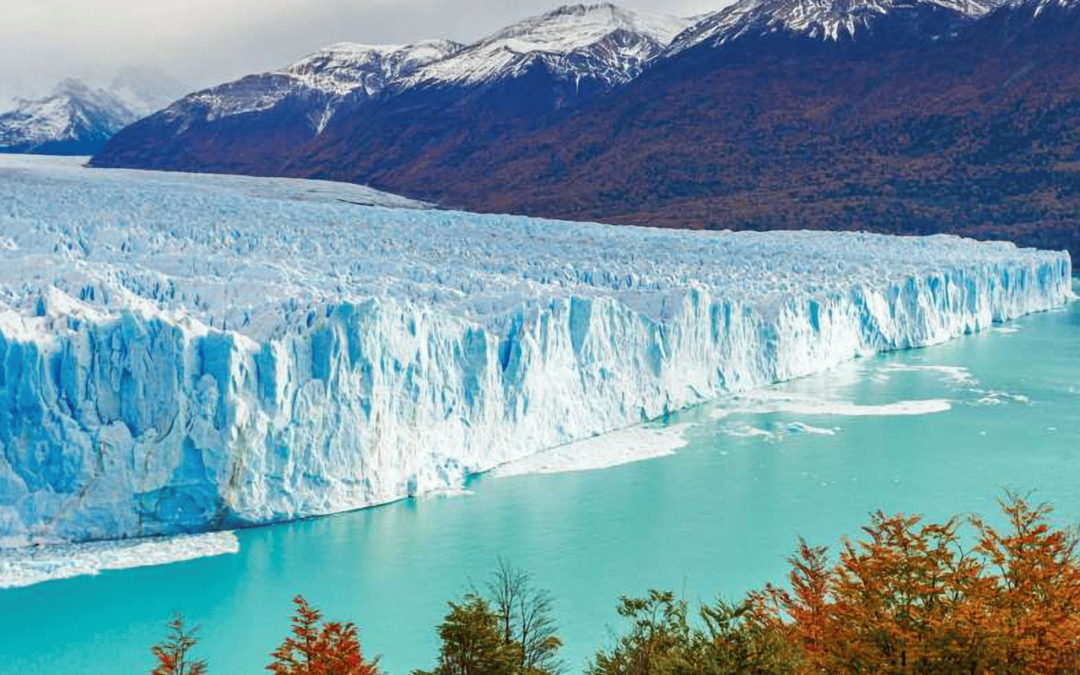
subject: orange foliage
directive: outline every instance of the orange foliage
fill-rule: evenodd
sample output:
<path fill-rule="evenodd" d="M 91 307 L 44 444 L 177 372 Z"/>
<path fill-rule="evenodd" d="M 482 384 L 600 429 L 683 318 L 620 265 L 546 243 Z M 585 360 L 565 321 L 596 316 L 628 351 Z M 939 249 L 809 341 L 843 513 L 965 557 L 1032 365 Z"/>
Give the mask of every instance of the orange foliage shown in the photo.
<path fill-rule="evenodd" d="M 1010 526 L 1002 533 L 980 518 L 967 519 L 975 533 L 973 550 L 965 550 L 958 518 L 941 524 L 926 524 L 917 516 L 875 514 L 858 543 L 844 542 L 836 564 L 829 564 L 825 549 L 809 547 L 804 541 L 791 561 L 790 590 L 771 587 L 750 595 L 758 616 L 802 648 L 802 672 L 813 675 L 858 673 L 1008 675 L 1055 675 L 1080 672 L 1080 564 L 1075 533 L 1052 528 L 1048 521 L 1050 507 L 1032 506 L 1016 495 L 1009 495 L 1001 504 Z"/>
<path fill-rule="evenodd" d="M 288 637 L 272 654 L 273 662 L 267 669 L 276 675 L 379 675 L 377 663 L 364 660 L 359 642 L 357 629 L 353 623 L 321 623 L 321 614 L 318 610 L 311 608 L 302 596 L 298 595 L 294 598 L 296 613 L 293 618 L 292 636 Z"/>
<path fill-rule="evenodd" d="M 183 618 L 179 612 L 168 625 L 169 636 L 165 641 L 153 647 L 152 652 L 159 662 L 152 675 L 206 675 L 206 664 L 204 660 L 193 659 L 188 655 L 198 642 L 196 637 L 197 629 L 186 629 Z"/>

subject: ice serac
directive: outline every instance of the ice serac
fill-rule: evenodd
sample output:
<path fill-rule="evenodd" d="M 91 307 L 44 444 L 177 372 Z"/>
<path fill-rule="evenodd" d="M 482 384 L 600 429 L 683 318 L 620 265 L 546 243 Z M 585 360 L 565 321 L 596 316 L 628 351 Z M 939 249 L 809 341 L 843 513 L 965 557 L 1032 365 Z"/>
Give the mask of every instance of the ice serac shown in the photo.
<path fill-rule="evenodd" d="M 348 191 L 361 188 L 245 179 L 95 170 L 20 158 L 0 160 L 0 538 L 10 545 L 45 539 L 78 540 L 215 529 L 335 512 L 458 484 L 464 475 L 750 387 L 818 371 L 858 355 L 930 344 L 1021 315 L 1062 305 L 1071 297 L 1069 256 L 951 237 L 903 238 L 854 233 L 666 231 L 414 209 L 358 206 Z"/>

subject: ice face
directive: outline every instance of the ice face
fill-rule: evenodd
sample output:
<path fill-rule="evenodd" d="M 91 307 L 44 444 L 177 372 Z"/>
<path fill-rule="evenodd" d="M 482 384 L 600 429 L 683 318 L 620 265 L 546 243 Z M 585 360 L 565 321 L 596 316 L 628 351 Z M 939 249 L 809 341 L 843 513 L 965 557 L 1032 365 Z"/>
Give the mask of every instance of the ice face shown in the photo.
<path fill-rule="evenodd" d="M 926 345 L 1065 302 L 1071 297 L 1069 256 L 949 237 L 903 238 L 851 233 L 748 233 L 669 231 L 359 204 L 421 205 L 350 185 L 82 169 L 69 161 L 0 158 L 0 541 L 81 540 L 209 530 L 342 511 L 458 484 L 464 475 L 754 386 L 816 372 L 861 354 Z"/>

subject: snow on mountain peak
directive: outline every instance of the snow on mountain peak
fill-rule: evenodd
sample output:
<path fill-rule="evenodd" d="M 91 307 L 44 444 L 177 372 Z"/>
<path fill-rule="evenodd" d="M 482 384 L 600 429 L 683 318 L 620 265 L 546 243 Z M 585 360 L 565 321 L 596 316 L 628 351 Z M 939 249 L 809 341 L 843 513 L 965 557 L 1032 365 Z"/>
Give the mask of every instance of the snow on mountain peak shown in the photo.
<path fill-rule="evenodd" d="M 118 98 L 106 90 L 93 88 L 79 80 L 71 78 L 59 82 L 50 94 L 42 98 L 17 100 L 14 109 L 0 114 L 0 151 L 19 152 L 34 152 L 49 144 L 101 143 L 118 130 L 135 119 L 136 115 Z"/>
<path fill-rule="evenodd" d="M 428 64 L 445 58 L 459 51 L 463 46 L 448 40 L 429 40 L 407 45 L 370 45 L 347 42 L 335 44 L 315 52 L 284 68 L 281 72 L 296 78 L 312 88 L 343 95 L 362 88 L 367 95 L 374 95 L 388 86 L 412 75 Z"/>
<path fill-rule="evenodd" d="M 671 48 L 673 53 L 707 42 L 718 46 L 740 37 L 755 34 L 763 35 L 782 30 L 824 40 L 839 41 L 865 31 L 878 18 L 896 11 L 908 10 L 921 6 L 949 10 L 965 16 L 982 17 L 997 6 L 995 0 L 742 0 L 709 16 L 677 38 Z"/>
<path fill-rule="evenodd" d="M 338 43 L 316 51 L 279 70 L 250 76 L 195 93 L 178 102 L 165 111 L 170 116 L 182 119 L 204 117 L 209 120 L 271 109 L 290 96 L 307 96 L 313 94 L 324 99 L 313 111 L 311 122 L 315 131 L 321 131 L 336 111 L 344 98 L 350 96 L 374 96 L 404 80 L 429 63 L 445 58 L 461 49 L 461 45 L 448 40 L 429 40 L 406 45 L 370 45 L 348 42 Z"/>
<path fill-rule="evenodd" d="M 688 20 L 670 16 L 649 14 L 619 7 L 610 3 L 587 5 L 570 5 L 515 23 L 464 49 L 456 55 L 433 64 L 416 75 L 414 82 L 443 82 L 478 83 L 520 72 L 540 59 L 554 72 L 569 76 L 595 75 L 610 83 L 628 80 L 639 71 L 644 62 L 656 55 L 690 24 Z M 586 72 L 569 57 L 576 55 L 585 57 L 591 72 Z M 596 71 L 597 58 L 603 67 Z"/>
<path fill-rule="evenodd" d="M 1076 9 L 1080 8 L 1080 0 L 1011 0 L 1007 5 L 1013 8 L 1017 8 L 1030 7 L 1034 17 L 1037 17 L 1049 8 Z"/>

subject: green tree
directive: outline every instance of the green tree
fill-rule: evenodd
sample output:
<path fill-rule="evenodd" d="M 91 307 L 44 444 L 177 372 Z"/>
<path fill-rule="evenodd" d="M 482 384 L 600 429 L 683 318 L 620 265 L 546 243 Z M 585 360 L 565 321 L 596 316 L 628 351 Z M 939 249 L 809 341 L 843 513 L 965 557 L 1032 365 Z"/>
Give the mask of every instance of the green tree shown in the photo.
<path fill-rule="evenodd" d="M 602 650 L 597 653 L 587 671 L 588 675 L 655 675 L 690 672 L 692 632 L 687 619 L 687 606 L 685 602 L 676 599 L 673 593 L 651 590 L 646 598 L 621 597 L 617 613 L 630 623 L 629 631 L 617 639 L 616 645 L 608 652 Z"/>
<path fill-rule="evenodd" d="M 749 600 L 739 604 L 718 600 L 713 606 L 702 606 L 700 613 L 704 626 L 704 631 L 695 631 L 692 662 L 695 666 L 692 671 L 710 675 L 793 675 L 798 672 L 801 660 L 799 648 L 789 641 L 781 630 L 756 611 L 753 601 Z"/>
<path fill-rule="evenodd" d="M 673 593 L 651 590 L 646 598 L 621 598 L 617 612 L 631 624 L 611 650 L 598 652 L 588 670 L 588 675 L 795 675 L 800 662 L 798 649 L 787 641 L 781 629 L 757 610 L 754 601 L 733 604 L 722 601 L 700 608 L 698 625 L 690 624 L 686 602 L 676 599 Z"/>
<path fill-rule="evenodd" d="M 521 675 L 521 646 L 515 642 L 507 644 L 500 626 L 499 618 L 484 599 L 474 594 L 467 594 L 460 603 L 449 602 L 450 611 L 437 631 L 442 642 L 438 665 L 431 673 L 415 671 L 414 675 Z"/>

